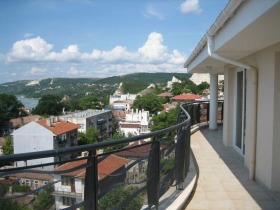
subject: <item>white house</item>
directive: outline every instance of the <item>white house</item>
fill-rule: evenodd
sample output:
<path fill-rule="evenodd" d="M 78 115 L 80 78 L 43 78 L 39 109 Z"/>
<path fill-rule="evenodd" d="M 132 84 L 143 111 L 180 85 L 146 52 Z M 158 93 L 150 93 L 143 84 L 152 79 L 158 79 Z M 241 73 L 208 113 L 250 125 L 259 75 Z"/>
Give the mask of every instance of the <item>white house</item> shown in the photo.
<path fill-rule="evenodd" d="M 67 122 L 57 118 L 53 118 L 51 119 L 34 121 L 27 124 L 18 129 L 13 132 L 14 154 L 34 152 L 70 147 L 77 145 L 77 132 L 79 126 L 75 124 Z M 56 157 L 50 157 L 46 158 L 29 160 L 25 161 L 19 161 L 15 163 L 16 167 L 31 165 L 40 164 L 69 159 L 71 156 L 60 156 Z M 47 166 L 42 169 L 52 170 L 55 166 Z"/>
<path fill-rule="evenodd" d="M 132 94 L 126 93 L 128 94 L 120 94 L 110 95 L 109 105 L 112 105 L 114 102 L 119 101 L 129 101 L 133 103 L 134 99 L 135 100 L 137 96 L 136 94 Z"/>
<path fill-rule="evenodd" d="M 280 47 L 280 0 L 274 0 L 260 1 L 254 0 L 231 0 L 214 23 L 203 37 L 184 65 L 188 73 L 210 73 L 210 129 L 215 129 L 217 126 L 216 122 L 218 75 L 220 74 L 224 75 L 224 109 L 223 142 L 225 146 L 234 148 L 244 158 L 244 165 L 248 168 L 250 178 L 254 179 L 274 194 L 280 195 L 280 121 Z"/>
<path fill-rule="evenodd" d="M 149 111 L 141 110 L 136 109 L 136 111 L 132 110 L 130 113 L 126 113 L 125 120 L 124 122 L 120 122 L 119 124 L 120 126 L 119 128 L 121 132 L 122 133 L 126 136 L 130 135 L 128 134 L 138 135 L 140 134 L 149 132 L 149 126 L 150 120 L 149 115 Z"/>
<path fill-rule="evenodd" d="M 79 125 L 79 127 L 78 131 L 81 132 L 86 132 L 87 128 L 93 127 L 100 130 L 100 140 L 112 136 L 112 119 L 113 115 L 111 110 L 95 110 L 89 109 L 87 110 L 81 111 L 73 113 L 60 116 L 60 118 L 68 122 L 71 122 Z"/>
<path fill-rule="evenodd" d="M 55 183 L 54 188 L 55 201 L 56 209 L 62 209 L 73 205 L 83 201 L 84 199 L 85 180 L 86 168 L 83 168 L 72 172 L 60 174 L 55 174 L 54 179 Z M 129 162 L 129 160 L 115 155 L 110 155 L 98 163 L 98 170 L 99 190 L 103 191 L 103 189 L 108 187 L 114 183 L 121 183 L 125 181 L 126 175 L 117 176 L 109 177 L 110 174 L 119 173 L 119 171 L 123 169 Z M 70 162 L 66 163 L 55 169 L 55 171 L 61 171 L 68 170 L 86 163 L 87 159 L 77 160 L 78 161 Z"/>

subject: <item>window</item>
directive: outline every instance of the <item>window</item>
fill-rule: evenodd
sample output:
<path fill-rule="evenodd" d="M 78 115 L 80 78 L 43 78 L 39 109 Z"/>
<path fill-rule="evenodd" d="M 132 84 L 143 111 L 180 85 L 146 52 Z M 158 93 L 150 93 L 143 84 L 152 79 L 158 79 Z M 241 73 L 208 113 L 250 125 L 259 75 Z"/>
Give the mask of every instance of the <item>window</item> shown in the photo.
<path fill-rule="evenodd" d="M 70 184 L 74 182 L 74 181 L 73 177 L 67 176 L 61 176 L 61 181 L 62 185 L 68 186 L 72 185 Z"/>
<path fill-rule="evenodd" d="M 66 206 L 71 206 L 76 204 L 76 199 L 74 198 L 66 197 L 62 197 L 63 205 Z"/>

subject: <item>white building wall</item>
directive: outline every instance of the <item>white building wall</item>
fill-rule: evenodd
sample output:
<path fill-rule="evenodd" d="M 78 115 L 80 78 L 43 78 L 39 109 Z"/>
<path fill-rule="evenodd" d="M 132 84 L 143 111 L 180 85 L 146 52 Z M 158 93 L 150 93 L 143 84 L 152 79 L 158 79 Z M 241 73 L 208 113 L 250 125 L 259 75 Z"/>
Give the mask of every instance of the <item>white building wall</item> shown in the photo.
<path fill-rule="evenodd" d="M 140 122 L 141 125 L 148 125 L 149 123 L 149 111 L 140 110 L 136 109 L 135 113 L 132 109 L 132 112 L 127 114 L 126 115 L 126 120 L 124 121 L 129 122 Z"/>
<path fill-rule="evenodd" d="M 242 60 L 243 63 L 249 64 L 257 68 L 258 76 L 257 89 L 258 87 L 257 104 L 257 116 L 256 139 L 256 155 L 255 176 L 256 180 L 267 188 L 272 191 L 280 191 L 280 138 L 279 139 L 280 133 L 280 85 L 279 81 L 280 75 L 280 43 L 262 50 Z M 225 146 L 231 146 L 231 141 L 234 145 L 234 124 L 232 120 L 234 117 L 235 104 L 232 98 L 234 98 L 235 83 L 233 81 L 235 80 L 237 68 L 229 69 L 229 68 L 225 70 L 225 83 L 224 126 L 224 131 L 223 138 Z M 252 97 L 253 90 L 252 77 L 252 72 L 247 72 L 246 123 L 245 147 L 244 164 L 248 169 L 252 161 L 253 143 L 251 139 L 254 131 L 251 125 L 254 123 L 252 120 L 254 113 L 252 113 L 250 108 L 255 102 Z"/>
<path fill-rule="evenodd" d="M 32 122 L 18 129 L 13 133 L 14 145 L 14 154 L 25 153 L 48 150 L 54 149 L 54 145 L 53 138 L 54 134 L 52 132 L 40 125 L 35 122 Z M 53 162 L 55 158 L 51 157 L 50 158 L 46 158 L 29 160 L 25 163 L 22 161 L 17 162 L 18 167 L 27 165 L 41 164 L 44 163 Z M 44 168 L 45 169 L 53 169 L 53 166 L 49 166 Z"/>

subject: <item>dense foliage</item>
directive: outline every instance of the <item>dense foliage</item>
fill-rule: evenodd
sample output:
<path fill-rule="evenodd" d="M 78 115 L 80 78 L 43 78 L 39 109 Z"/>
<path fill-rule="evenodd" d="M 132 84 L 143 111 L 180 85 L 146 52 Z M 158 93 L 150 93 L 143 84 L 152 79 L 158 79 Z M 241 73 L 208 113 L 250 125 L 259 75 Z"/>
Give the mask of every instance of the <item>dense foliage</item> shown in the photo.
<path fill-rule="evenodd" d="M 121 82 L 130 84 L 134 83 L 136 87 L 130 90 L 125 87 L 124 91 L 131 93 L 138 91 L 139 93 L 140 86 L 144 87 L 142 90 L 146 88 L 148 84 L 154 83 L 155 84 L 165 84 L 172 79 L 173 76 L 184 79 L 190 78 L 191 75 L 186 74 L 182 73 L 134 73 L 136 74 L 131 74 L 106 78 L 102 79 L 82 78 L 52 78 L 39 80 L 34 82 L 30 81 L 18 81 L 4 84 L 0 84 L 0 92 L 13 94 L 14 95 L 22 95 L 26 97 L 36 98 L 40 98 L 44 95 L 50 94 L 57 95 L 61 98 L 66 95 L 73 99 L 80 99 L 88 94 L 92 94 L 97 96 L 100 101 L 104 102 L 108 101 L 108 96 L 113 94 Z M 130 88 L 133 85 L 129 85 Z"/>
<path fill-rule="evenodd" d="M 169 112 L 165 112 L 161 113 L 158 115 L 154 115 L 152 119 L 153 124 L 151 128 L 152 133 L 154 131 L 163 129 L 171 126 L 176 125 L 177 121 L 178 111 L 177 107 L 176 109 L 170 109 Z"/>
<path fill-rule="evenodd" d="M 4 155 L 8 155 L 13 154 L 13 141 L 12 137 L 8 136 L 4 138 L 4 145 L 2 146 L 2 150 Z"/>
<path fill-rule="evenodd" d="M 59 115 L 62 111 L 63 107 L 63 103 L 61 102 L 61 98 L 55 95 L 44 95 L 39 101 L 38 105 L 37 105 L 33 111 L 34 114 L 43 115 L 55 115 L 55 116 Z"/>
<path fill-rule="evenodd" d="M 150 112 L 150 114 L 155 114 L 162 110 L 163 108 L 163 104 L 162 106 L 161 100 L 157 95 L 153 94 L 148 94 L 146 95 L 141 97 L 137 96 L 137 97 L 134 101 L 133 105 L 133 109 L 139 108 L 140 110 L 143 109 Z"/>
<path fill-rule="evenodd" d="M 36 210 L 45 210 L 49 209 L 54 205 L 55 199 L 53 195 L 52 194 L 53 189 L 50 187 L 49 187 L 45 189 L 37 195 L 35 201 L 33 205 L 33 208 Z"/>
<path fill-rule="evenodd" d="M 171 91 L 173 95 L 179 95 L 185 93 L 191 93 L 195 94 L 202 95 L 204 90 L 209 88 L 211 86 L 206 82 L 202 82 L 201 84 L 197 85 L 193 82 L 191 80 L 187 79 L 188 80 L 184 80 L 180 83 L 174 83 Z"/>
<path fill-rule="evenodd" d="M 104 152 L 108 152 L 123 148 L 124 147 L 128 145 L 128 143 L 124 143 L 122 144 L 113 145 L 110 147 L 108 147 L 104 149 Z M 109 141 L 114 140 L 121 139 L 125 138 L 125 136 L 119 133 L 115 133 L 111 138 L 108 138 L 104 141 Z"/>
<path fill-rule="evenodd" d="M 98 137 L 100 132 L 99 130 L 93 127 L 89 127 L 85 133 L 81 132 L 78 133 L 79 140 L 78 143 L 79 145 L 83 145 L 90 144 L 94 143 L 98 141 Z"/>
<path fill-rule="evenodd" d="M 83 110 L 90 109 L 102 109 L 103 107 L 96 96 L 87 96 L 83 98 L 82 98 L 79 103 L 79 105 Z"/>
<path fill-rule="evenodd" d="M 0 200 L 0 210 L 31 210 L 28 207 L 23 204 L 19 204 L 15 202 L 14 202 L 11 200 Z"/>
<path fill-rule="evenodd" d="M 126 200 L 132 195 L 135 190 L 135 188 L 120 186 L 115 188 L 100 199 L 99 206 L 98 210 L 99 209 L 105 210 L 114 209 L 118 207 L 118 205 L 119 205 Z M 139 197 L 133 197 L 132 199 L 128 200 L 128 204 L 125 206 L 121 208 L 117 208 L 121 210 L 134 209 L 141 209 L 143 200 L 142 197 L 138 196 Z"/>
<path fill-rule="evenodd" d="M 16 96 L 9 94 L 1 94 L 0 92 L 0 123 L 4 121 L 7 121 L 13 118 L 16 118 L 22 116 L 26 116 L 26 113 L 22 110 L 19 109 L 23 107 L 23 105 L 16 97 Z"/>
<path fill-rule="evenodd" d="M 143 90 L 147 88 L 149 84 L 147 83 L 133 83 L 129 82 L 131 83 L 123 83 L 122 86 L 122 90 L 124 94 L 128 93 L 132 94 L 136 94 Z"/>

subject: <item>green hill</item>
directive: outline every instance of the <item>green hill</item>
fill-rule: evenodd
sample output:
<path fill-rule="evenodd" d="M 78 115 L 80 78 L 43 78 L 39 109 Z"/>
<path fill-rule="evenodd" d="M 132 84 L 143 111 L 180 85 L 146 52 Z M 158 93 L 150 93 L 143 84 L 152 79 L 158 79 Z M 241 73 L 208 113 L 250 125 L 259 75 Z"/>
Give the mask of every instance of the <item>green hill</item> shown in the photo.
<path fill-rule="evenodd" d="M 39 80 L 29 80 L 12 82 L 8 83 L 0 84 L 0 93 L 9 93 L 15 95 L 21 95 L 26 97 L 39 98 L 46 94 L 55 94 L 62 97 L 66 95 L 72 98 L 79 98 L 89 94 L 93 94 L 99 97 L 108 97 L 114 93 L 118 87 L 120 83 L 124 83 L 124 92 L 135 93 L 139 92 L 147 87 L 150 83 L 157 84 L 166 85 L 169 80 L 170 82 L 173 76 L 179 79 L 188 79 L 191 75 L 180 73 L 135 73 L 126 75 L 109 77 L 100 79 L 94 78 L 50 78 Z"/>

